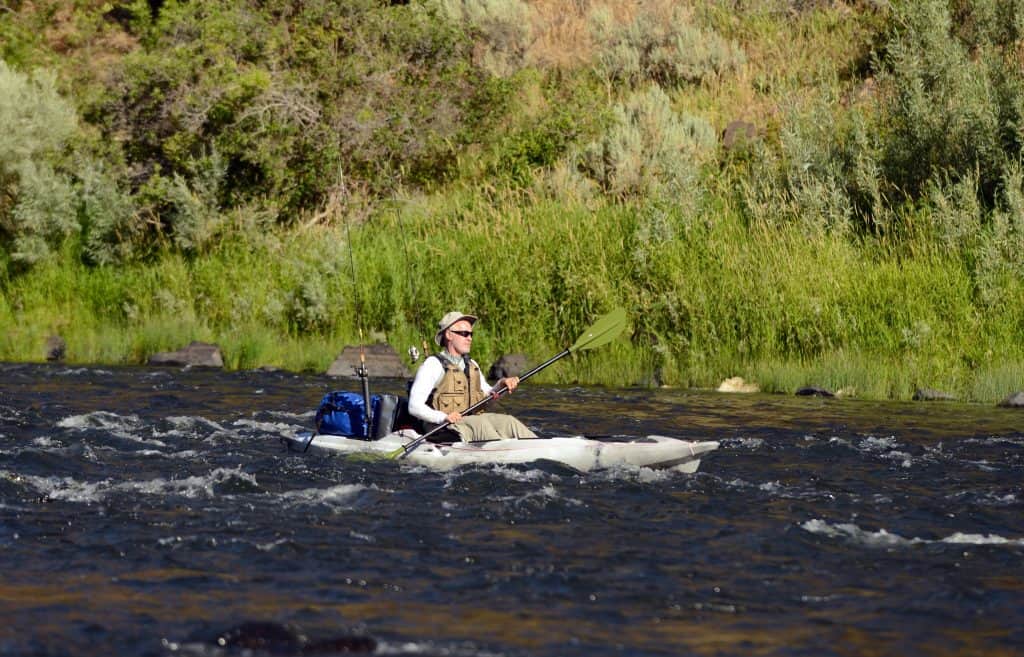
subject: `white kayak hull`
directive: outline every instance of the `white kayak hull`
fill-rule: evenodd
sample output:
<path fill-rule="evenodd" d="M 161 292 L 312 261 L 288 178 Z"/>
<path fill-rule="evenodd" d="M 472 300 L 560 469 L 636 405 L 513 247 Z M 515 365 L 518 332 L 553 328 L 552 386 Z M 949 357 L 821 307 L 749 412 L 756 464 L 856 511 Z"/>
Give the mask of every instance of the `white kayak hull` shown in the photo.
<path fill-rule="evenodd" d="M 701 456 L 718 448 L 717 441 L 686 441 L 664 436 L 652 436 L 628 441 L 608 442 L 577 436 L 538 439 L 502 440 L 473 443 L 438 444 L 424 443 L 400 460 L 439 471 L 447 471 L 464 465 L 523 464 L 537 462 L 553 463 L 581 472 L 625 466 L 667 469 L 687 473 L 697 472 Z M 356 455 L 385 457 L 417 437 L 415 432 L 404 430 L 373 441 L 330 435 L 318 435 L 308 442 L 310 434 L 305 433 L 284 439 L 289 448 L 303 451 L 314 451 Z"/>

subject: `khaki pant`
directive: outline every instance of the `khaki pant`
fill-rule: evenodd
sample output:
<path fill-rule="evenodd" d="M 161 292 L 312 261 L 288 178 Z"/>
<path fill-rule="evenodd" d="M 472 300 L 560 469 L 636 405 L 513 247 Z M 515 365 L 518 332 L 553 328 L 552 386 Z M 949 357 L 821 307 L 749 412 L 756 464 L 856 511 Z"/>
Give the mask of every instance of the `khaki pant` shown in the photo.
<path fill-rule="evenodd" d="M 456 424 L 449 425 L 449 429 L 457 433 L 463 442 L 473 442 L 514 438 L 537 438 L 536 434 L 513 416 L 499 413 L 481 413 L 465 417 Z"/>

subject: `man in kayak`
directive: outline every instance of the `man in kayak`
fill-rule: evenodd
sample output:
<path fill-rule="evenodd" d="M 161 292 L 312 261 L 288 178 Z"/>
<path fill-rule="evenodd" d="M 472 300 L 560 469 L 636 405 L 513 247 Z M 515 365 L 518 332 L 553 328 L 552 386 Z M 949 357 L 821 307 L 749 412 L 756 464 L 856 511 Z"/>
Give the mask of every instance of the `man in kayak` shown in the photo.
<path fill-rule="evenodd" d="M 469 357 L 473 336 L 473 329 L 478 317 L 454 311 L 448 313 L 439 321 L 434 340 L 442 349 L 438 354 L 427 357 L 417 372 L 410 391 L 408 409 L 411 414 L 425 423 L 428 430 L 447 421 L 451 423 L 448 428 L 464 442 L 471 442 L 513 438 L 537 438 L 536 434 L 514 417 L 506 414 L 482 412 L 464 417 L 461 413 L 490 394 L 494 388 L 487 383 L 478 364 Z M 519 382 L 518 377 L 507 377 L 496 382 L 495 388 L 507 387 L 510 392 L 515 390 Z"/>

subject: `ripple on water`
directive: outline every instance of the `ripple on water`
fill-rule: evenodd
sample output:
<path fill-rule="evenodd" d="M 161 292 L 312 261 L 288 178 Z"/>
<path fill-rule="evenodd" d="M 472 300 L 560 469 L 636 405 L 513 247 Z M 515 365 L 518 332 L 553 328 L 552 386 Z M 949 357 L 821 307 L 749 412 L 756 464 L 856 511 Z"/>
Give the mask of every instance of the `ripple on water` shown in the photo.
<path fill-rule="evenodd" d="M 956 532 L 940 539 L 928 539 L 916 537 L 907 538 L 890 532 L 883 528 L 876 530 L 866 530 L 853 523 L 832 523 L 819 519 L 813 519 L 800 524 L 801 528 L 810 533 L 833 538 L 841 538 L 866 547 L 873 548 L 903 547 L 924 544 L 945 543 L 957 545 L 984 545 L 1014 547 L 1024 547 L 1024 538 L 1006 538 L 1001 536 Z"/>

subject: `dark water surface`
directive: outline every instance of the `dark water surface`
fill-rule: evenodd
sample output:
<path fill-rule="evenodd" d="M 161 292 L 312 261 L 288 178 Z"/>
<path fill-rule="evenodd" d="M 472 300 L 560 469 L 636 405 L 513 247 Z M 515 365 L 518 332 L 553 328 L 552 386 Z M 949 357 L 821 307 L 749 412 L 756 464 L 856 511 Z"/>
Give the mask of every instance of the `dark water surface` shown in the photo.
<path fill-rule="evenodd" d="M 370 463 L 283 452 L 277 436 L 311 426 L 312 410 L 323 393 L 346 385 L 320 377 L 268 372 L 235 373 L 0 364 L 0 655 L 303 655 L 365 650 L 391 655 L 592 656 L 615 655 L 1024 655 L 1024 413 L 981 406 L 877 403 L 756 395 L 526 386 L 502 406 L 548 434 L 661 434 L 723 442 L 694 476 L 629 469 L 584 475 L 545 469 L 484 467 L 439 474 L 397 463 Z M 401 382 L 388 382 L 379 391 L 397 392 Z"/>

